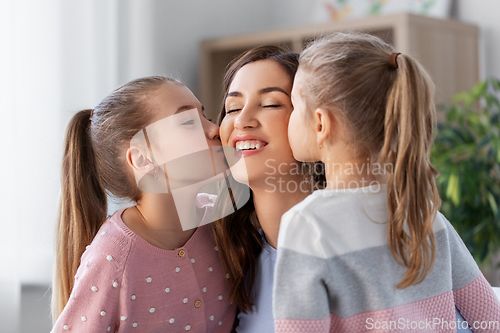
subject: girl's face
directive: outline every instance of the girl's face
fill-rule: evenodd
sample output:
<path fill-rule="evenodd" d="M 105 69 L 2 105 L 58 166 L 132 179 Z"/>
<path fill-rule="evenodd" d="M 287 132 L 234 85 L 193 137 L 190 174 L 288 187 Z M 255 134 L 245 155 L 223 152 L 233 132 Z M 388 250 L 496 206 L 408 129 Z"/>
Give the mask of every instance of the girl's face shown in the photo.
<path fill-rule="evenodd" d="M 239 167 L 239 162 L 232 169 L 233 177 L 239 181 L 248 178 L 248 182 L 264 181 L 268 177 L 276 178 L 288 174 L 291 168 L 296 167 L 297 162 L 293 157 L 288 140 L 287 131 L 289 117 L 293 109 L 290 98 L 291 94 L 292 83 L 288 74 L 278 63 L 272 60 L 261 60 L 244 65 L 236 74 L 230 86 L 225 102 L 226 113 L 220 127 L 222 145 L 234 147 L 236 156 L 243 159 L 246 169 Z M 235 159 L 228 156 L 228 160 Z"/>
<path fill-rule="evenodd" d="M 288 128 L 288 136 L 293 155 L 298 161 L 309 162 L 315 162 L 319 160 L 319 156 L 315 154 L 317 145 L 313 127 L 313 119 L 312 110 L 308 110 L 306 101 L 303 93 L 303 89 L 305 82 L 305 74 L 299 69 L 295 77 L 291 97 L 294 109 L 290 117 Z M 308 111 L 312 114 L 307 114 Z"/>
<path fill-rule="evenodd" d="M 221 144 L 219 138 L 219 127 L 206 118 L 204 109 L 198 100 L 188 88 L 180 84 L 168 84 L 161 87 L 146 97 L 148 105 L 154 114 L 152 123 L 145 128 L 146 137 L 142 136 L 149 144 L 152 154 L 151 158 L 156 165 L 157 171 L 161 170 L 160 166 L 164 167 L 171 190 L 195 184 L 213 177 L 226 169 Z"/>

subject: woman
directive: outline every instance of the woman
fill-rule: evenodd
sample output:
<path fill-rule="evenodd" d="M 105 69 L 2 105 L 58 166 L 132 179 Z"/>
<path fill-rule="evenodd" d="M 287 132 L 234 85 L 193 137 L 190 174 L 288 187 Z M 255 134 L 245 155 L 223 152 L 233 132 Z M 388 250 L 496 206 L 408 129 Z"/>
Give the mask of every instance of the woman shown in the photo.
<path fill-rule="evenodd" d="M 224 103 L 219 117 L 220 135 L 223 146 L 230 146 L 241 153 L 247 172 L 236 165 L 232 167 L 233 178 L 237 181 L 248 183 L 251 190 L 250 199 L 241 209 L 213 224 L 224 267 L 231 274 L 233 283 L 230 294 L 230 299 L 237 303 L 239 310 L 237 332 L 274 332 L 272 309 L 272 289 L 276 256 L 276 248 L 281 215 L 304 198 L 315 189 L 320 188 L 324 185 L 324 175 L 319 165 L 301 164 L 294 159 L 288 141 L 287 129 L 290 115 L 293 110 L 291 95 L 293 81 L 298 65 L 298 55 L 278 46 L 263 46 L 248 51 L 236 58 L 229 66 L 224 77 Z M 238 197 L 239 193 L 233 187 L 233 196 Z"/>
<path fill-rule="evenodd" d="M 277 240 L 281 215 L 308 195 L 315 183 L 312 179 L 315 171 L 311 165 L 301 164 L 294 159 L 288 141 L 287 132 L 288 120 L 293 108 L 290 97 L 293 79 L 298 65 L 298 55 L 276 46 L 267 46 L 250 50 L 234 61 L 230 66 L 224 78 L 225 101 L 220 118 L 220 135 L 223 146 L 230 146 L 240 153 L 244 160 L 247 172 L 237 166 L 232 166 L 232 174 L 236 181 L 248 181 L 252 193 L 249 201 L 235 213 L 215 223 L 214 227 L 224 265 L 234 279 L 230 296 L 240 308 L 238 332 L 274 332 L 272 312 L 272 286 Z"/>

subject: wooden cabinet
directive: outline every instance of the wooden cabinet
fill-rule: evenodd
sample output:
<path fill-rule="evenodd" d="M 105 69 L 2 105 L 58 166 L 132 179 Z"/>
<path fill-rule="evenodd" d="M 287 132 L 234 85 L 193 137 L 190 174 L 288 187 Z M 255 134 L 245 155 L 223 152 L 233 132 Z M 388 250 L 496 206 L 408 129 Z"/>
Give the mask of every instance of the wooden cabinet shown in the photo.
<path fill-rule="evenodd" d="M 227 65 L 235 56 L 252 47 L 269 44 L 284 45 L 289 47 L 292 51 L 300 52 L 307 42 L 319 36 L 342 31 L 362 31 L 378 36 L 395 46 L 396 51 L 413 56 L 422 63 L 433 79 L 436 85 L 436 98 L 438 103 L 447 102 L 454 93 L 470 89 L 479 79 L 478 52 L 478 35 L 479 31 L 476 26 L 455 20 L 445 20 L 407 13 L 399 14 L 383 16 L 374 16 L 343 22 L 332 22 L 306 27 L 277 31 L 273 31 L 209 40 L 201 42 L 199 76 L 199 96 L 210 117 L 215 119 L 219 113 L 222 104 L 222 81 L 223 73 Z"/>

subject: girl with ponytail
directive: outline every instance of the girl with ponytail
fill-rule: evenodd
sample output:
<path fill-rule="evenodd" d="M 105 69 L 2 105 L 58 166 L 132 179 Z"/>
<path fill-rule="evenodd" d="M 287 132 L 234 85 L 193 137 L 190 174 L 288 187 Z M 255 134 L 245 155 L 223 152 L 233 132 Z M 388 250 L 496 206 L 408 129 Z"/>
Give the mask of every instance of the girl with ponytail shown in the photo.
<path fill-rule="evenodd" d="M 192 194 L 192 204 L 196 220 L 191 225 L 202 226 L 186 228 L 180 214 L 179 202 L 174 202 L 173 190 L 183 184 L 196 185 L 204 183 L 195 175 L 174 174 L 165 164 L 157 163 L 160 159 L 152 150 L 178 154 L 184 149 L 190 149 L 185 142 L 198 133 L 204 145 L 210 147 L 212 162 L 206 167 L 211 169 L 224 160 L 218 133 L 218 126 L 208 120 L 200 103 L 188 88 L 173 79 L 157 76 L 138 79 L 127 83 L 113 91 L 94 110 L 83 110 L 74 115 L 67 128 L 62 168 L 62 187 L 56 235 L 56 255 L 53 288 L 53 317 L 55 322 L 53 332 L 175 332 L 187 330 L 197 332 L 231 332 L 236 308 L 227 301 L 230 285 L 221 264 L 212 231 L 206 219 L 212 213 L 214 197 L 207 194 Z M 163 142 L 153 141 L 154 131 L 150 131 L 151 124 L 157 124 L 174 115 L 182 121 L 174 128 L 176 135 L 186 135 L 187 140 L 177 137 L 172 141 Z M 134 205 L 118 211 L 107 219 L 107 195 L 130 200 Z M 165 189 L 151 186 L 164 180 Z M 136 139 L 146 138 L 147 148 Z"/>
<path fill-rule="evenodd" d="M 438 173 L 429 160 L 436 114 L 433 83 L 419 63 L 407 55 L 394 53 L 392 47 L 375 37 L 364 34 L 340 33 L 313 42 L 302 52 L 292 91 L 293 112 L 290 118 L 288 133 L 294 157 L 299 161 L 310 162 L 321 160 L 325 165 L 327 188 L 316 191 L 283 215 L 279 233 L 273 297 L 273 310 L 276 332 L 367 332 L 372 330 L 403 331 L 452 332 L 469 324 L 473 332 L 498 332 L 500 328 L 500 303 L 455 230 L 439 211 L 440 200 L 435 181 Z M 455 321 L 456 307 L 467 322 Z"/>

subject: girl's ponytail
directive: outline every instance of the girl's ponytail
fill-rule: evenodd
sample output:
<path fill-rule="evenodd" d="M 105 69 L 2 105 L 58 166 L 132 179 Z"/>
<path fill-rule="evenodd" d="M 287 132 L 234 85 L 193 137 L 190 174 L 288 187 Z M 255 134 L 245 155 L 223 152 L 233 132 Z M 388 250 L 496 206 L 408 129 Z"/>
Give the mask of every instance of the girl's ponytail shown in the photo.
<path fill-rule="evenodd" d="M 439 174 L 431 164 L 429 158 L 430 150 L 433 140 L 433 128 L 436 118 L 436 112 L 433 98 L 434 86 L 430 78 L 420 64 L 403 55 L 391 57 L 392 65 L 397 73 L 394 83 L 388 93 L 385 113 L 384 140 L 379 159 L 382 165 L 389 166 L 387 181 L 391 249 L 396 260 L 408 268 L 397 288 L 404 288 L 421 282 L 432 268 L 435 260 L 435 240 L 433 232 L 433 223 L 440 201 L 435 179 Z"/>
<path fill-rule="evenodd" d="M 56 247 L 55 270 L 53 285 L 52 309 L 54 321 L 58 318 L 67 302 L 74 283 L 74 276 L 79 265 L 80 258 L 84 251 L 86 246 L 89 245 L 106 218 L 107 212 L 107 194 L 101 182 L 97 171 L 90 132 L 92 110 L 87 109 L 79 112 L 73 116 L 67 128 L 62 167 L 61 190 L 56 231 Z"/>
<path fill-rule="evenodd" d="M 126 161 L 125 153 L 134 135 L 151 123 L 154 114 L 152 110 L 157 106 L 147 103 L 153 93 L 169 84 L 183 84 L 171 78 L 160 76 L 151 76 L 133 80 L 119 87 L 107 96 L 92 110 L 84 110 L 77 113 L 71 120 L 67 128 L 62 168 L 61 195 L 56 234 L 56 250 L 55 273 L 53 285 L 53 318 L 57 319 L 68 300 L 73 286 L 74 276 L 79 265 L 79 260 L 85 249 L 90 243 L 107 217 L 107 193 L 117 198 L 139 201 L 142 193 L 136 185 L 135 178 Z"/>

